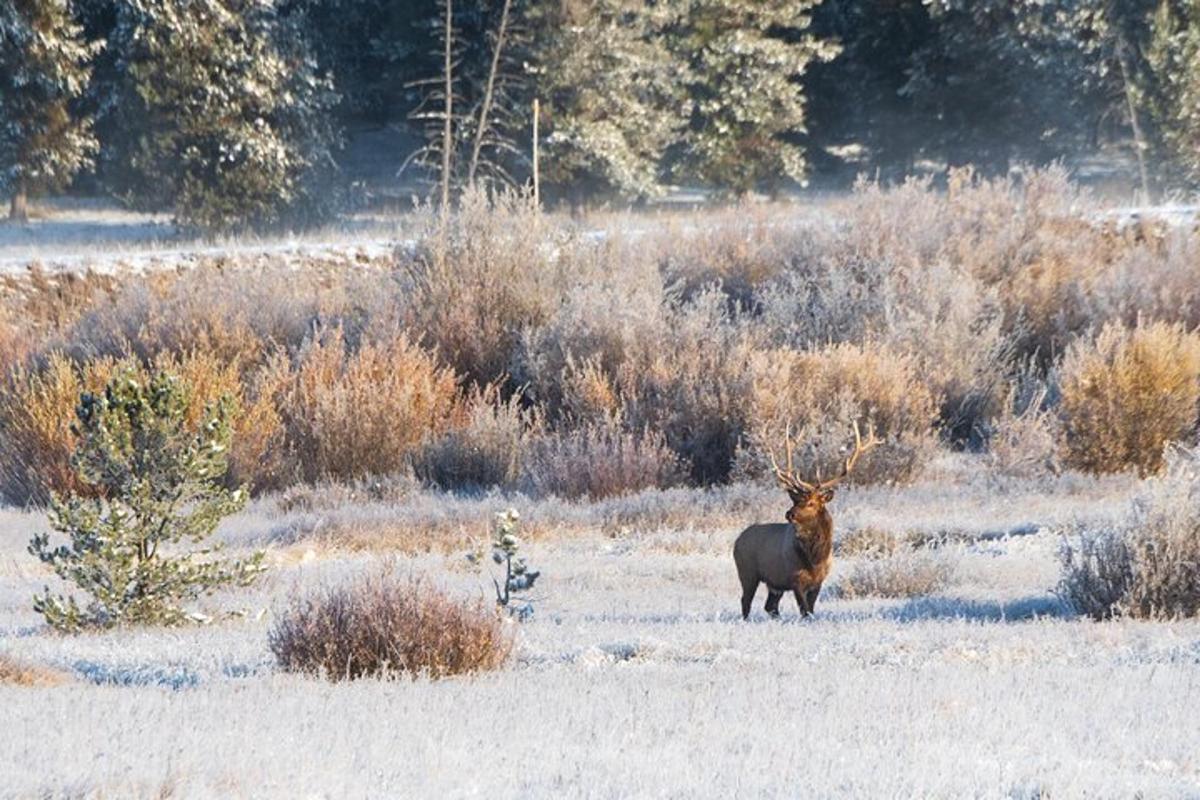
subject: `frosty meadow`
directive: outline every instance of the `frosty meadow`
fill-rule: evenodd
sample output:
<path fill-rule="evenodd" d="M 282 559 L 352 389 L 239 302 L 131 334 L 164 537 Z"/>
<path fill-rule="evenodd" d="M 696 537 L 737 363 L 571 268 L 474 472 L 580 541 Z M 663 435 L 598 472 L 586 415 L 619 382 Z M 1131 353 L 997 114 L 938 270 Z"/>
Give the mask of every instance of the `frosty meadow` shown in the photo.
<path fill-rule="evenodd" d="M 6 377 L 0 411 L 0 701 L 10 735 L 0 738 L 0 795 L 11 797 L 271 796 L 794 796 L 804 788 L 835 796 L 1189 796 L 1200 791 L 1200 734 L 1192 721 L 1200 699 L 1200 459 L 1195 450 L 1200 392 L 1200 238 L 1190 225 L 1113 218 L 1057 171 L 1006 182 L 959 176 L 948 193 L 917 181 L 889 189 L 871 185 L 817 208 L 770 205 L 683 216 L 570 220 L 534 211 L 521 198 L 473 196 L 452 220 L 412 218 L 396 248 L 350 258 L 299 248 L 122 263 L 86 252 L 105 272 L 45 264 L 4 280 L 0 328 Z M 751 580 L 768 583 L 767 614 L 744 605 Z M 798 611 L 778 605 L 794 574 L 804 578 Z M 79 605 L 34 605 L 44 588 Z M 833 528 L 824 503 L 839 480 Z"/>

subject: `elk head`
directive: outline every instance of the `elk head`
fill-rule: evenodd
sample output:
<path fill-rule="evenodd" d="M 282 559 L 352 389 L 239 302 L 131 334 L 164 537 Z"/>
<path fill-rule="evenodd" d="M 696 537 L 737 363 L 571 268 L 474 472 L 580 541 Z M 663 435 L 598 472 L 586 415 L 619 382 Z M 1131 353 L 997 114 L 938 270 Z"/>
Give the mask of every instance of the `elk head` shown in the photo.
<path fill-rule="evenodd" d="M 861 455 L 883 441 L 875 437 L 874 426 L 870 424 L 866 443 L 862 440 L 857 421 L 853 423 L 854 439 L 854 448 L 845 461 L 840 474 L 828 480 L 822 480 L 818 472 L 816 481 L 803 480 L 797 475 L 793 466 L 793 444 L 789 424 L 785 430 L 786 468 L 780 468 L 773 448 L 768 447 L 768 452 L 776 477 L 794 504 L 785 517 L 790 522 L 796 522 L 801 518 L 819 514 L 827 503 L 833 499 L 835 486 L 850 474 Z"/>

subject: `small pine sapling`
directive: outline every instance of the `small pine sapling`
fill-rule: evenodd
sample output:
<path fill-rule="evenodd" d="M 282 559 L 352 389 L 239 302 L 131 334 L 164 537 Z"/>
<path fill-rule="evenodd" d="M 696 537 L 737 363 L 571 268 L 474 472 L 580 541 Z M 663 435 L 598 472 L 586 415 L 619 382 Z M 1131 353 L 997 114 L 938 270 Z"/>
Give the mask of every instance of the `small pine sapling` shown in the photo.
<path fill-rule="evenodd" d="M 505 572 L 502 580 L 489 573 L 495 589 L 497 606 L 507 610 L 519 619 L 526 619 L 532 615 L 533 607 L 530 598 L 516 596 L 532 589 L 541 572 L 530 569 L 524 556 L 519 554 L 521 541 L 518 535 L 520 517 L 516 509 L 510 508 L 496 513 L 491 543 L 491 561 L 504 567 Z M 467 555 L 471 563 L 480 564 L 483 560 L 481 552 L 477 551 Z M 518 599 L 524 601 L 517 604 Z"/>
<path fill-rule="evenodd" d="M 188 423 L 189 390 L 175 376 L 159 372 L 143 383 L 134 369 L 120 370 L 101 395 L 82 394 L 73 430 L 79 441 L 71 462 L 84 483 L 94 488 L 94 497 L 53 496 L 49 513 L 50 528 L 67 537 L 69 543 L 51 548 L 47 534 L 34 535 L 28 550 L 92 598 L 82 609 L 73 597 L 52 596 L 48 587 L 34 601 L 34 607 L 52 627 L 64 631 L 142 623 L 173 625 L 204 618 L 186 611 L 179 604 L 228 584 L 247 585 L 263 570 L 261 551 L 239 561 L 214 558 L 219 545 L 188 551 L 181 542 L 199 543 L 213 533 L 222 518 L 244 507 L 246 491 L 225 489 L 220 483 L 227 470 L 231 405 L 225 398 L 205 410 L 197 426 Z"/>

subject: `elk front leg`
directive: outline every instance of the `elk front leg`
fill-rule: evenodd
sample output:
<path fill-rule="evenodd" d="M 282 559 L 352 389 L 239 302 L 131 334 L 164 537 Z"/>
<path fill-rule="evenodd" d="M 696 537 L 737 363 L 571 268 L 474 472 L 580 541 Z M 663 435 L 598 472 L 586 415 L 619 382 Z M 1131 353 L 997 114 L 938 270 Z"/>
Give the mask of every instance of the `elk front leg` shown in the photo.
<path fill-rule="evenodd" d="M 809 612 L 811 613 L 815 613 L 815 604 L 819 596 L 821 589 L 821 585 L 818 584 L 806 593 L 806 600 Z"/>
<path fill-rule="evenodd" d="M 768 588 L 768 595 L 765 606 L 765 612 L 776 619 L 779 615 L 779 605 L 783 592 Z"/>
<path fill-rule="evenodd" d="M 793 593 L 800 611 L 800 615 L 803 617 L 807 617 L 812 613 L 812 609 L 809 605 L 806 593 L 799 588 L 795 588 Z"/>

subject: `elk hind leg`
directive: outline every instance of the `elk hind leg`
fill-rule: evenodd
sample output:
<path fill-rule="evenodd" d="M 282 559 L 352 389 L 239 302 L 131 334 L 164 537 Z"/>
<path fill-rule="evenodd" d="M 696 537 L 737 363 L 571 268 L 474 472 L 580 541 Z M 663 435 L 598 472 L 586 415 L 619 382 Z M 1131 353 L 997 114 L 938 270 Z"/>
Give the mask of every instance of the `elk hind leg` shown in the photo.
<path fill-rule="evenodd" d="M 758 587 L 758 580 L 755 578 L 742 578 L 742 587 L 741 607 L 743 620 L 748 619 L 750 612 L 752 603 Z"/>

